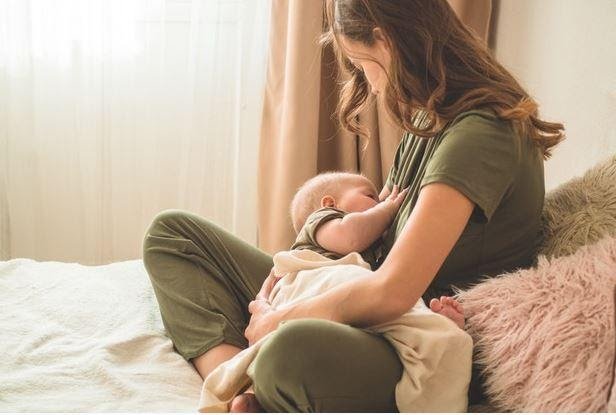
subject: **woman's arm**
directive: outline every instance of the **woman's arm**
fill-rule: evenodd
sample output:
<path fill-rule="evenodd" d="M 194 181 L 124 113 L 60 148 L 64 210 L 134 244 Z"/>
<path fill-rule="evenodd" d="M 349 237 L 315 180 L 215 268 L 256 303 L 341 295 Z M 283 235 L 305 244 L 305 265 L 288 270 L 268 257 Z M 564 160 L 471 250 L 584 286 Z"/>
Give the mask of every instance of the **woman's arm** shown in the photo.
<path fill-rule="evenodd" d="M 389 321 L 396 318 L 412 308 L 427 288 L 458 239 L 466 225 L 474 207 L 473 202 L 453 187 L 440 183 L 434 183 L 426 186 L 421 190 L 416 204 L 402 232 L 381 267 L 371 275 L 341 284 L 320 295 L 289 307 L 272 311 L 267 316 L 268 322 L 257 323 L 247 331 L 247 336 L 261 337 L 277 327 L 279 321 L 308 317 L 321 318 L 361 327 L 371 326 Z"/>

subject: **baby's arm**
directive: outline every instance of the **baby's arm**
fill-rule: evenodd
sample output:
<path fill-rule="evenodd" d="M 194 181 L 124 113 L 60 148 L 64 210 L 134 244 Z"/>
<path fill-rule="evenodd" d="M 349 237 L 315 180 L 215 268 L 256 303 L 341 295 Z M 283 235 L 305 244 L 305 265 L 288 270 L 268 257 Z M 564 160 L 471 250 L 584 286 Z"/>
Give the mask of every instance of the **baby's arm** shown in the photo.
<path fill-rule="evenodd" d="M 407 193 L 408 189 L 398 192 L 397 186 L 383 201 L 366 211 L 349 213 L 342 218 L 328 221 L 317 229 L 315 237 L 318 244 L 327 250 L 341 255 L 345 255 L 351 252 L 362 252 L 381 236 L 392 222 Z"/>

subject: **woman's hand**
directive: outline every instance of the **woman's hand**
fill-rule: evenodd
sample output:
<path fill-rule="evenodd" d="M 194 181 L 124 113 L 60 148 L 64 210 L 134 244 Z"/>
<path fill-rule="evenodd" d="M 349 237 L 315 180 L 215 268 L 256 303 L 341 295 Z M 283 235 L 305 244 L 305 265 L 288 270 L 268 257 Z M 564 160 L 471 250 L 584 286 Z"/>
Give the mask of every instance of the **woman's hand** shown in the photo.
<path fill-rule="evenodd" d="M 274 285 L 278 282 L 280 278 L 274 274 L 273 269 L 264 282 L 259 292 L 256 296 L 255 300 L 249 303 L 248 309 L 251 314 L 250 320 L 244 334 L 248 341 L 250 346 L 255 343 L 270 332 L 276 329 L 279 323 L 278 317 L 268 300 Z"/>
<path fill-rule="evenodd" d="M 256 296 L 256 300 L 262 299 L 268 301 L 270 295 L 275 285 L 280 279 L 281 277 L 277 276 L 274 272 L 274 268 L 273 267 L 268 276 L 264 281 L 260 290 Z"/>
<path fill-rule="evenodd" d="M 270 304 L 266 300 L 260 299 L 256 299 L 249 304 L 249 311 L 251 314 L 250 320 L 244 334 L 247 339 L 250 347 L 266 335 L 278 328 L 279 320 L 276 313 Z"/>

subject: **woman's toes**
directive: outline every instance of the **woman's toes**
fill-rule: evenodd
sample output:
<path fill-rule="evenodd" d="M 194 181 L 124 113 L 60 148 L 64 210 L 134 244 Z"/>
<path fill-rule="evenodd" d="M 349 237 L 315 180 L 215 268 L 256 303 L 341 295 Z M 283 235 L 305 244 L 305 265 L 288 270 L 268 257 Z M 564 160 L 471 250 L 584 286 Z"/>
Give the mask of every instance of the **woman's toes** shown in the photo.
<path fill-rule="evenodd" d="M 231 403 L 229 411 L 232 412 L 244 412 L 242 413 L 250 412 L 248 413 L 262 412 L 262 409 L 255 396 L 253 393 L 244 393 L 234 398 Z"/>
<path fill-rule="evenodd" d="M 238 395 L 240 396 L 235 397 L 232 401 L 229 408 L 229 412 L 234 413 L 242 412 L 246 412 L 245 408 L 246 410 L 245 400 L 242 395 Z"/>
<path fill-rule="evenodd" d="M 251 396 L 248 400 L 248 412 L 255 413 L 259 412 L 263 412 L 263 410 L 256 398 L 254 394 L 246 394 Z"/>
<path fill-rule="evenodd" d="M 246 394 L 243 394 L 236 396 L 231 403 L 230 409 L 229 410 L 234 413 L 243 412 L 250 412 L 249 409 L 249 399 L 247 399 Z"/>

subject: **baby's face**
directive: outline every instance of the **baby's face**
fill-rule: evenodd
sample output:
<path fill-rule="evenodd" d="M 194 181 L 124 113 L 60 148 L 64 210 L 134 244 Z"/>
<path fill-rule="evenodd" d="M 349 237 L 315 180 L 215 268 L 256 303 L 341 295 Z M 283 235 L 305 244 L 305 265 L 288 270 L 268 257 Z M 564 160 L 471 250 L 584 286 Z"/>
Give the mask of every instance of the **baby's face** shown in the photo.
<path fill-rule="evenodd" d="M 336 204 L 338 208 L 346 212 L 361 212 L 376 206 L 379 202 L 378 194 L 377 190 L 370 180 L 359 176 L 356 180 L 349 181 L 344 185 Z"/>

